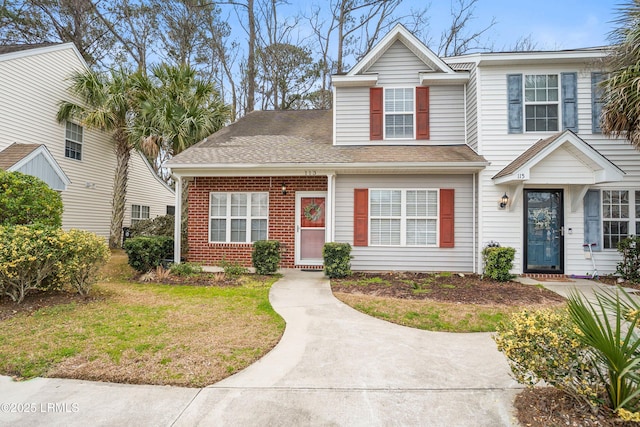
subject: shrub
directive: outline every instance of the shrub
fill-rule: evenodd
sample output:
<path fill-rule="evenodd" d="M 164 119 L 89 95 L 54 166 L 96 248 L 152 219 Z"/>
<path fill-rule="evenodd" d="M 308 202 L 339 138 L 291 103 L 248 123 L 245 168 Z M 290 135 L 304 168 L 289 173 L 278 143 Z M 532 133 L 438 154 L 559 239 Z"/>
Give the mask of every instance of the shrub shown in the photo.
<path fill-rule="evenodd" d="M 485 247 L 482 252 L 484 264 L 485 266 L 484 275 L 494 280 L 501 281 L 509 281 L 513 276 L 510 271 L 513 266 L 513 262 L 515 255 L 515 249 L 510 247 Z"/>
<path fill-rule="evenodd" d="M 249 269 L 243 266 L 238 263 L 234 263 L 223 260 L 219 265 L 223 268 L 225 275 L 232 277 L 236 277 L 245 274 L 249 273 Z"/>
<path fill-rule="evenodd" d="M 97 281 L 99 269 L 107 262 L 110 256 L 110 251 L 104 239 L 91 232 L 73 229 L 66 233 L 63 233 L 61 237 L 63 243 L 60 276 L 80 295 L 86 296 L 95 282 Z"/>
<path fill-rule="evenodd" d="M 622 255 L 622 261 L 617 264 L 616 273 L 625 279 L 634 282 L 640 282 L 640 236 L 631 236 L 618 242 L 617 248 L 619 253 Z"/>
<path fill-rule="evenodd" d="M 46 279 L 50 279 L 51 283 L 58 282 L 54 277 L 62 266 L 61 260 L 63 255 L 61 238 L 62 230 L 53 227 L 16 225 L 18 226 L 0 226 L 0 285 L 3 294 L 8 296 L 17 303 L 21 303 L 26 295 L 31 291 L 42 287 Z"/>
<path fill-rule="evenodd" d="M 350 266 L 351 254 L 350 256 L 351 246 L 347 243 L 337 243 L 332 242 L 324 244 L 322 253 L 323 253 L 325 275 L 330 278 L 339 278 L 347 276 L 351 274 Z"/>
<path fill-rule="evenodd" d="M 171 256 L 173 252 L 173 239 L 165 236 L 156 236 L 152 237 L 144 236 L 140 236 L 125 240 L 124 249 L 128 256 L 128 262 L 130 266 L 140 273 L 145 273 L 155 268 L 163 263 L 163 261 Z"/>
<path fill-rule="evenodd" d="M 276 273 L 281 259 L 280 248 L 280 242 L 275 240 L 261 240 L 253 243 L 252 260 L 252 264 L 255 268 L 257 274 L 265 275 Z"/>
<path fill-rule="evenodd" d="M 179 276 L 192 276 L 203 271 L 203 269 L 201 265 L 194 263 L 182 263 L 178 264 L 172 264 L 170 268 L 170 273 Z"/>
<path fill-rule="evenodd" d="M 566 309 L 558 310 L 545 309 L 536 311 L 527 310 L 513 314 L 505 321 L 499 324 L 493 337 L 499 349 L 508 359 L 511 370 L 518 382 L 531 387 L 541 381 L 584 400 L 594 407 L 603 390 L 598 374 L 591 364 L 589 347 L 581 342 Z"/>
<path fill-rule="evenodd" d="M 174 237 L 174 232 L 175 220 L 173 215 L 165 215 L 163 216 L 159 216 L 152 219 L 141 220 L 131 227 L 130 229 L 132 237 L 143 236 L 161 236 Z"/>
<path fill-rule="evenodd" d="M 0 170 L 0 225 L 22 225 L 39 224 L 44 226 L 61 227 L 63 206 L 60 195 L 49 187 L 45 182 L 36 177 L 18 172 L 6 172 Z"/>

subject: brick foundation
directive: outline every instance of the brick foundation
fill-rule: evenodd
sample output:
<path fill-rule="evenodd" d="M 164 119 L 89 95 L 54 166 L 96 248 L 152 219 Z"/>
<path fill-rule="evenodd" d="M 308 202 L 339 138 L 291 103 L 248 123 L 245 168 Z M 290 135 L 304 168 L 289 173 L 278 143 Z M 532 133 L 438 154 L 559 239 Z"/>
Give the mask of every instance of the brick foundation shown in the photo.
<path fill-rule="evenodd" d="M 322 267 L 295 265 L 295 191 L 327 191 L 327 178 L 323 176 L 293 176 L 291 177 L 197 177 L 189 184 L 188 230 L 189 246 L 187 259 L 191 262 L 197 262 L 207 266 L 216 265 L 223 260 L 250 267 L 253 245 L 249 243 L 209 243 L 209 192 L 262 192 L 269 191 L 269 210 L 268 239 L 280 241 L 282 250 L 281 268 L 301 268 L 318 269 Z M 287 195 L 282 195 L 282 182 L 287 183 Z"/>

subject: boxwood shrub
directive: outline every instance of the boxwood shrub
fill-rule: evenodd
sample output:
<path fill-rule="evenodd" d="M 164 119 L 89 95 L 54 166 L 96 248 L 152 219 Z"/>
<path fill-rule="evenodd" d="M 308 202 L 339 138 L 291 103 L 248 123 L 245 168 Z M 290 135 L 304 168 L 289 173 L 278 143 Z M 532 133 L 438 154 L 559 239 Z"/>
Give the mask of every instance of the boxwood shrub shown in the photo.
<path fill-rule="evenodd" d="M 485 247 L 482 252 L 484 264 L 485 264 L 484 275 L 492 279 L 499 281 L 507 281 L 513 278 L 513 276 L 510 272 L 513 266 L 513 262 L 515 255 L 515 249 L 511 247 Z"/>
<path fill-rule="evenodd" d="M 126 240 L 124 244 L 124 249 L 128 256 L 128 262 L 130 266 L 140 273 L 145 273 L 163 264 L 163 261 L 171 257 L 173 253 L 173 239 L 165 236 L 140 236 Z"/>
<path fill-rule="evenodd" d="M 261 240 L 253 243 L 252 258 L 252 262 L 257 274 L 265 275 L 276 273 L 281 259 L 280 248 L 280 242 L 275 240 Z"/>
<path fill-rule="evenodd" d="M 351 274 L 350 266 L 351 254 L 350 256 L 351 246 L 347 243 L 339 243 L 331 242 L 329 243 L 325 243 L 323 247 L 323 254 L 325 275 L 331 278 L 338 278 L 347 276 Z"/>

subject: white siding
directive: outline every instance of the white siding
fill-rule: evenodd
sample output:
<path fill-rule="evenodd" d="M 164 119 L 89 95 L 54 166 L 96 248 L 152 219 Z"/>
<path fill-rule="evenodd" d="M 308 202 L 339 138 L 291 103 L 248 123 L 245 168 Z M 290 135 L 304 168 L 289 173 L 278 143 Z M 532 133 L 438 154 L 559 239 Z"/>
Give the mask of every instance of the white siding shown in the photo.
<path fill-rule="evenodd" d="M 58 106 L 62 100 L 79 101 L 72 99 L 67 90 L 69 83 L 68 79 L 74 71 L 84 71 L 83 64 L 70 45 L 66 46 L 34 50 L 35 53 L 14 57 L 4 56 L 0 62 L 0 151 L 13 143 L 44 143 L 72 182 L 62 194 L 64 207 L 63 218 L 63 227 L 85 229 L 107 238 L 109 234 L 115 155 L 109 135 L 102 132 L 85 128 L 81 162 L 64 157 L 65 125 L 56 121 Z M 173 192 L 154 187 L 157 182 L 146 168 L 140 169 L 141 164 L 131 163 L 130 174 L 137 177 L 140 188 L 151 188 L 158 192 L 152 199 L 156 204 L 163 198 L 162 209 L 168 204 L 173 204 Z"/>
<path fill-rule="evenodd" d="M 124 226 L 131 226 L 131 205 L 136 204 L 150 207 L 150 218 L 165 215 L 167 206 L 174 206 L 175 204 L 173 193 L 169 193 L 168 189 L 165 184 L 158 179 L 149 179 L 149 174 L 153 172 L 141 153 L 135 151 L 131 153 L 129 179 L 125 209 Z M 168 192 L 170 197 L 166 196 Z"/>
<path fill-rule="evenodd" d="M 482 89 L 479 97 L 481 105 L 478 119 L 481 129 L 479 136 L 479 153 L 491 163 L 480 175 L 480 202 L 479 221 L 481 246 L 492 240 L 497 241 L 504 246 L 511 246 L 517 249 L 514 273 L 522 273 L 523 211 L 522 194 L 514 194 L 515 186 L 495 185 L 491 178 L 539 139 L 549 137 L 552 133 L 537 133 L 507 134 L 507 92 L 506 75 L 514 73 L 535 74 L 578 72 L 578 135 L 626 173 L 623 183 L 611 183 L 592 187 L 602 188 L 640 189 L 640 153 L 625 142 L 608 139 L 591 131 L 591 75 L 588 64 L 561 65 L 555 66 L 549 64 L 544 66 L 515 67 L 482 67 L 478 84 Z M 532 170 L 536 175 L 531 177 L 530 183 L 525 182 L 525 188 L 557 188 L 565 190 L 565 229 L 571 228 L 571 233 L 565 234 L 565 274 L 583 275 L 592 269 L 591 261 L 585 257 L 582 245 L 584 233 L 582 202 L 575 212 L 571 212 L 571 195 L 579 189 L 568 185 L 585 172 L 584 165 L 580 164 L 564 150 L 560 149 Z M 616 250 L 606 250 L 595 254 L 600 273 L 613 273 L 619 258 Z M 499 210 L 498 201 L 505 191 L 512 200 L 518 199 L 510 210 Z"/>
<path fill-rule="evenodd" d="M 441 145 L 465 143 L 464 86 L 430 86 L 430 137 L 429 141 L 397 140 L 369 141 L 369 87 L 336 87 L 334 110 L 336 116 L 336 145 L 391 144 L 403 145 L 410 143 Z M 378 74 L 378 86 L 387 87 L 415 87 L 420 85 L 419 72 L 429 70 L 429 66 L 420 61 L 402 42 L 397 41 L 365 72 Z"/>
<path fill-rule="evenodd" d="M 449 271 L 470 272 L 473 268 L 473 204 L 472 175 L 339 175 L 336 179 L 335 237 L 337 242 L 346 242 L 353 244 L 353 224 L 354 220 L 353 201 L 355 188 L 374 188 L 413 189 L 417 188 L 434 189 L 446 188 L 455 190 L 455 248 L 430 247 L 426 248 L 406 247 L 352 247 L 352 269 L 357 270 Z"/>

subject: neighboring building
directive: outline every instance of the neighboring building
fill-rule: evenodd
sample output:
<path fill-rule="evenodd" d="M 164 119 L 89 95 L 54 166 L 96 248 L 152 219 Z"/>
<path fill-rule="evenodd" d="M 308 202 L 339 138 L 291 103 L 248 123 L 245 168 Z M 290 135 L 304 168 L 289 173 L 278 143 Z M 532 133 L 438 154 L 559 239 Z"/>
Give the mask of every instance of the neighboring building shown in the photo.
<path fill-rule="evenodd" d="M 593 269 L 585 243 L 592 243 L 599 273 L 613 273 L 620 258 L 615 248 L 617 240 L 640 231 L 640 154 L 627 141 L 605 139 L 599 131 L 601 60 L 606 54 L 606 48 L 551 52 L 487 53 L 441 59 L 399 24 L 346 74 L 333 76 L 333 111 L 255 111 L 176 156 L 169 164 L 179 181 L 189 181 L 189 259 L 213 266 L 223 259 L 250 265 L 251 241 L 274 238 L 284 244 L 282 267 L 322 268 L 321 246 L 330 240 L 352 244 L 352 269 L 482 272 L 482 249 L 492 241 L 517 249 L 513 273 L 585 274 Z"/>
<path fill-rule="evenodd" d="M 0 46 L 0 168 L 8 170 L 19 170 L 39 177 L 61 193 L 64 206 L 62 222 L 65 229 L 76 228 L 92 231 L 106 238 L 110 235 L 113 177 L 116 162 L 112 139 L 104 132 L 84 128 L 76 123 L 68 122 L 60 124 L 56 119 L 59 103 L 64 100 L 73 100 L 68 90 L 72 73 L 86 70 L 87 66 L 72 43 L 60 44 L 9 46 Z M 154 174 L 146 159 L 138 151 L 131 154 L 124 226 L 128 226 L 137 219 L 148 218 L 166 214 L 168 207 L 173 207 L 175 198 L 172 190 Z"/>

